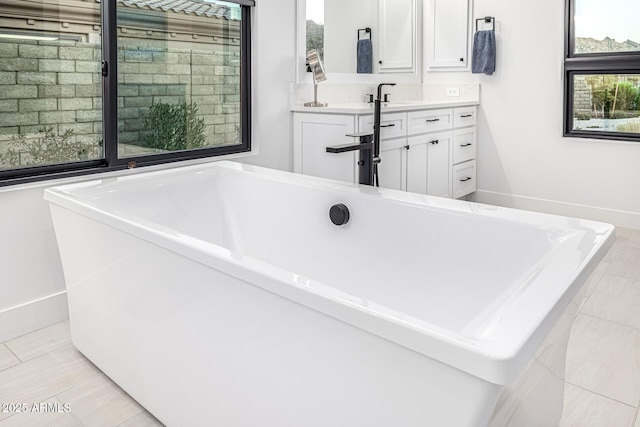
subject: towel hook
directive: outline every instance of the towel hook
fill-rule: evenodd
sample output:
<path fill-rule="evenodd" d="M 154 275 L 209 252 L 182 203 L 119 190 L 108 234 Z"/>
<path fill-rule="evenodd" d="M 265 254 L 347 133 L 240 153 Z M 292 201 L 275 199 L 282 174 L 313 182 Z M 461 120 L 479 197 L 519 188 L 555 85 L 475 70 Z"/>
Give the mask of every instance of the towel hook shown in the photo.
<path fill-rule="evenodd" d="M 492 29 L 495 30 L 495 17 L 491 16 L 484 16 L 486 17 L 476 19 L 476 31 L 478 31 L 478 23 L 483 20 L 486 23 L 492 23 Z"/>

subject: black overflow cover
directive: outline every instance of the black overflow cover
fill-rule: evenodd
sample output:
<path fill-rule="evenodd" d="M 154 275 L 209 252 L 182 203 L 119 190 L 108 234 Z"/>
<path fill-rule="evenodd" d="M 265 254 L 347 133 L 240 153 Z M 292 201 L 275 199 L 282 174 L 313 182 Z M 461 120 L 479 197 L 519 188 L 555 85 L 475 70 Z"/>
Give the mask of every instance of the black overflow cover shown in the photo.
<path fill-rule="evenodd" d="M 334 204 L 330 209 L 329 215 L 331 220 L 333 224 L 339 226 L 347 224 L 349 220 L 350 216 L 349 210 L 346 205 L 342 204 Z"/>

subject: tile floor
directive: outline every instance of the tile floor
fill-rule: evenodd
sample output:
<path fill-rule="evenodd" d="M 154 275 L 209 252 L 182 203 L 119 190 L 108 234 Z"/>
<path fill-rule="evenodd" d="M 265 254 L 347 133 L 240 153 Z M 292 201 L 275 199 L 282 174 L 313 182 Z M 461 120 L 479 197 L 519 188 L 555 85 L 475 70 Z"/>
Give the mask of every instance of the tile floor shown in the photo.
<path fill-rule="evenodd" d="M 75 426 L 120 426 L 124 427 L 163 426 L 73 347 L 70 338 L 68 320 L 55 325 L 12 340 L 0 345 L 0 406 L 0 427 L 17 426 L 23 427 L 50 426 L 70 427 Z M 27 412 L 17 412 L 20 408 L 4 406 L 8 403 L 26 404 Z"/>
<path fill-rule="evenodd" d="M 561 426 L 640 427 L 638 412 L 640 404 L 640 230 L 617 228 L 617 240 L 585 285 L 585 297 L 572 329 L 567 357 L 565 404 Z"/>
<path fill-rule="evenodd" d="M 640 427 L 638 411 L 640 404 L 640 230 L 618 229 L 616 242 L 585 285 L 585 297 L 574 324 L 568 349 L 564 416 L 560 424 L 563 427 Z M 12 407 L 0 407 L 0 427 L 17 426 L 106 426 L 137 427 L 162 425 L 77 351 L 70 342 L 68 322 L 64 322 L 0 344 L 0 405 L 7 403 L 26 403 L 28 412 L 16 413 Z"/>

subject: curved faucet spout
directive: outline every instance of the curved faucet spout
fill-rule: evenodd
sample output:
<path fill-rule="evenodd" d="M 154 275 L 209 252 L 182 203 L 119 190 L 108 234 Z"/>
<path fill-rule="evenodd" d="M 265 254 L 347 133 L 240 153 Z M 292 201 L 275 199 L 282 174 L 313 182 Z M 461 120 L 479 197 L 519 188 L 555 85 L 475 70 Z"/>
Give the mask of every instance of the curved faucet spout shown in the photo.
<path fill-rule="evenodd" d="M 382 83 L 378 85 L 377 92 L 377 99 L 382 99 L 382 90 L 383 86 L 394 86 L 397 84 L 393 83 Z"/>

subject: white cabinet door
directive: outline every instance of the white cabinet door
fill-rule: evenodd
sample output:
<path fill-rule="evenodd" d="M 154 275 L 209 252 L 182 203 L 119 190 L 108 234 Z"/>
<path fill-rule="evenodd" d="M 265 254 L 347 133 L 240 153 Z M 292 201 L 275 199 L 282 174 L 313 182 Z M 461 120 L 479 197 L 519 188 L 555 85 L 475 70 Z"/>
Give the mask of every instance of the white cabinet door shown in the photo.
<path fill-rule="evenodd" d="M 434 144 L 429 143 L 428 148 L 428 158 L 427 169 L 428 173 L 427 180 L 427 194 L 442 197 L 451 197 L 450 179 L 452 132 L 445 133 L 432 136 L 436 138 Z"/>
<path fill-rule="evenodd" d="M 415 136 L 408 139 L 409 150 L 407 152 L 407 191 L 443 197 L 451 197 L 450 167 L 451 163 L 451 155 L 452 131 Z"/>
<path fill-rule="evenodd" d="M 470 18 L 469 13 L 471 0 L 428 0 L 426 21 L 425 42 L 427 49 L 427 66 L 430 71 L 444 70 L 467 70 L 470 65 L 469 50 L 470 40 Z"/>
<path fill-rule="evenodd" d="M 406 138 L 400 138 L 391 140 L 381 141 L 380 146 L 380 157 L 381 161 L 378 166 L 379 183 L 380 187 L 401 190 L 406 190 L 407 186 L 407 176 L 406 172 L 407 166 L 406 146 L 407 142 Z"/>
<path fill-rule="evenodd" d="M 378 73 L 411 73 L 415 71 L 416 55 L 416 0 L 379 0 L 379 14 L 380 28 Z"/>
<path fill-rule="evenodd" d="M 326 146 L 347 144 L 355 140 L 345 135 L 355 132 L 355 117 L 350 115 L 313 114 L 297 113 L 294 116 L 294 172 L 321 177 L 329 178 L 351 182 L 357 182 L 356 167 L 358 152 L 334 153 L 326 153 Z"/>
<path fill-rule="evenodd" d="M 408 139 L 407 160 L 407 185 L 406 190 L 414 193 L 427 194 L 427 173 L 428 175 L 427 164 L 429 144 L 426 136 L 420 136 L 416 137 L 412 137 Z"/>

